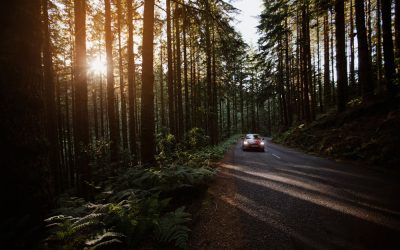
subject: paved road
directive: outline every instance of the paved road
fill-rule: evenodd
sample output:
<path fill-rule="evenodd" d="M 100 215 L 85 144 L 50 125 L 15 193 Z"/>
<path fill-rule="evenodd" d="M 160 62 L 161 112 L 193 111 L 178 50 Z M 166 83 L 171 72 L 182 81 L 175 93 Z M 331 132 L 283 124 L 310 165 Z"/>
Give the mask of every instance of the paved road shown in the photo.
<path fill-rule="evenodd" d="M 268 142 L 266 152 L 242 152 L 239 142 L 223 161 L 221 173 L 218 178 L 224 180 L 218 186 L 211 189 L 215 204 L 214 215 L 206 215 L 214 218 L 204 228 L 214 227 L 211 238 L 199 248 L 208 249 L 400 249 L 400 179 L 398 175 L 384 173 L 371 169 L 343 164 L 309 155 Z"/>

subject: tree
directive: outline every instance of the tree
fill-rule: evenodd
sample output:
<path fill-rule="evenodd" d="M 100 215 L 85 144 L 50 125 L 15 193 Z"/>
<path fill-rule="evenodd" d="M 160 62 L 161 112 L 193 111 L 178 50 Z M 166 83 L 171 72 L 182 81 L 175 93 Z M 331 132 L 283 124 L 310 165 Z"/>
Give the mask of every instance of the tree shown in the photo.
<path fill-rule="evenodd" d="M 155 161 L 155 150 L 156 146 L 155 141 L 155 132 L 154 109 L 154 96 L 153 87 L 154 83 L 153 66 L 154 19 L 154 0 L 147 0 L 144 4 L 143 34 L 143 42 L 142 49 L 143 47 L 142 72 L 142 91 L 141 95 L 142 99 L 141 128 L 142 133 L 141 136 L 141 160 L 143 165 L 153 164 Z"/>
<path fill-rule="evenodd" d="M 329 12 L 330 11 L 326 10 L 324 16 L 324 98 L 325 106 L 328 107 L 331 105 L 331 93 L 330 72 L 330 67 L 329 50 L 330 46 L 329 45 L 329 29 L 328 18 Z"/>
<path fill-rule="evenodd" d="M 116 4 L 117 6 L 117 20 L 118 40 L 118 44 L 119 66 L 119 78 L 120 82 L 119 86 L 120 88 L 121 118 L 121 124 L 122 140 L 123 150 L 128 149 L 128 145 L 127 124 L 127 116 L 126 101 L 125 90 L 124 75 L 123 60 L 121 34 L 123 16 L 122 15 L 122 11 L 121 0 L 117 0 Z"/>
<path fill-rule="evenodd" d="M 336 38 L 336 60 L 337 82 L 337 107 L 339 112 L 345 111 L 348 96 L 347 83 L 347 64 L 346 55 L 345 30 L 344 5 L 344 1 L 336 1 L 335 6 L 335 16 Z"/>
<path fill-rule="evenodd" d="M 393 98 L 397 92 L 396 86 L 394 84 L 395 69 L 393 45 L 392 34 L 391 10 L 391 0 L 381 0 L 382 16 L 382 20 L 383 42 L 384 62 L 385 78 L 388 96 Z"/>
<path fill-rule="evenodd" d="M 89 163 L 89 157 L 87 152 L 87 148 L 89 143 L 88 103 L 87 71 L 86 46 L 86 0 L 74 0 L 75 20 L 75 52 L 76 58 L 74 74 L 75 86 L 75 129 L 74 127 L 77 155 L 77 160 L 79 184 L 78 188 L 81 195 L 87 198 L 90 198 L 90 191 L 88 185 L 91 181 L 91 171 Z"/>
<path fill-rule="evenodd" d="M 127 52 L 128 56 L 128 87 L 129 109 L 129 136 L 130 152 L 133 156 L 133 163 L 136 164 L 137 162 L 137 146 L 136 141 L 137 137 L 136 132 L 136 94 L 135 71 L 135 64 L 133 46 L 133 28 L 132 21 L 133 17 L 132 10 L 132 0 L 127 0 L 126 3 L 127 6 L 128 36 Z"/>
<path fill-rule="evenodd" d="M 107 68 L 107 106 L 109 125 L 110 141 L 111 157 L 111 161 L 113 162 L 117 161 L 118 157 L 119 145 L 119 136 L 117 120 L 116 115 L 115 103 L 114 82 L 113 64 L 112 45 L 113 41 L 111 27 L 111 13 L 110 0 L 104 0 L 105 4 L 105 36 L 106 46 Z"/>
<path fill-rule="evenodd" d="M 3 39 L 0 40 L 0 72 L 1 76 L 0 81 L 0 132 L 2 152 L 0 162 L 2 173 L 0 177 L 0 187 L 2 199 L 2 214 L 0 218 L 3 222 L 10 221 L 8 230 L 13 230 L 16 235 L 27 235 L 32 225 L 37 225 L 41 223 L 42 217 L 52 205 L 52 198 L 49 192 L 49 163 L 48 152 L 49 146 L 46 142 L 45 123 L 45 111 L 43 103 L 43 95 L 41 51 L 42 38 L 41 11 L 40 0 L 33 1 L 5 1 L 0 9 L 0 34 Z M 6 236 L 2 235 L 2 247 L 10 249 L 31 247 L 28 242 L 25 246 L 22 241 L 17 243 L 10 240 L 7 232 Z M 14 224 L 18 222 L 18 227 Z"/>
<path fill-rule="evenodd" d="M 175 111 L 174 106 L 175 108 L 174 93 L 174 83 L 173 74 L 174 76 L 173 67 L 172 57 L 171 30 L 171 5 L 170 0 L 166 0 L 167 28 L 167 55 L 168 71 L 167 76 L 168 82 L 167 86 L 168 90 L 168 102 L 169 112 L 168 110 L 169 118 L 169 127 L 171 131 L 172 134 L 176 135 L 176 131 L 175 130 L 176 126 L 175 121 Z"/>
<path fill-rule="evenodd" d="M 365 23 L 364 0 L 355 0 L 356 22 L 357 33 L 358 47 L 358 54 L 359 76 L 359 81 L 362 86 L 363 96 L 366 99 L 370 98 L 373 94 L 374 88 L 371 63 L 371 57 L 370 52 L 368 48 L 368 44 Z"/>
<path fill-rule="evenodd" d="M 46 127 L 47 137 L 49 141 L 50 147 L 50 153 L 49 151 L 50 159 L 52 180 L 52 186 L 56 189 L 52 191 L 54 191 L 57 193 L 61 192 L 62 188 L 60 185 L 61 183 L 61 179 L 59 165 L 60 165 L 58 133 L 57 114 L 56 105 L 54 76 L 52 56 L 50 36 L 49 26 L 48 5 L 48 0 L 42 0 L 43 26 L 43 33 L 44 37 L 43 42 L 43 71 L 45 96 L 46 108 L 46 117 L 47 115 Z"/>
<path fill-rule="evenodd" d="M 399 60 L 400 58 L 400 0 L 395 0 L 395 33 L 396 51 L 396 59 Z M 400 70 L 400 63 L 398 63 L 397 68 L 398 66 L 398 70 Z"/>

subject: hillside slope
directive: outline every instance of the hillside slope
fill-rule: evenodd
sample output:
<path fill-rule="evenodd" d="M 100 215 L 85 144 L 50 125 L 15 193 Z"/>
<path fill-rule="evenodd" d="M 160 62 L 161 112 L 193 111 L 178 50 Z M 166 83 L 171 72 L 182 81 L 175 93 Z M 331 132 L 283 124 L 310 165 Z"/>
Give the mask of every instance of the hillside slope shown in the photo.
<path fill-rule="evenodd" d="M 274 138 L 275 142 L 284 144 L 293 147 L 299 148 L 305 151 L 339 159 L 360 161 L 372 165 L 388 168 L 395 168 L 400 165 L 400 98 L 390 102 L 381 100 L 366 104 L 361 104 L 354 101 L 349 104 L 349 109 L 341 114 L 337 114 L 333 111 L 321 116 L 314 122 L 307 126 L 303 124 L 294 127 Z"/>

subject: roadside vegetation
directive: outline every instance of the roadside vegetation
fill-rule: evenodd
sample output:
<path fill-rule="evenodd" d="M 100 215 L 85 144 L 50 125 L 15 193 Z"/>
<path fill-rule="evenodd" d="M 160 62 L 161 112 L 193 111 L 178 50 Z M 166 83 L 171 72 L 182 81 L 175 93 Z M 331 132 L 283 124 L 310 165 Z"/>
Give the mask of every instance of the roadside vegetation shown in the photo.
<path fill-rule="evenodd" d="M 47 236 L 43 243 L 46 249 L 129 249 L 146 245 L 153 247 L 164 247 L 169 246 L 186 250 L 190 231 L 191 214 L 187 207 L 206 189 L 216 172 L 215 164 L 236 141 L 239 136 L 233 136 L 219 144 L 214 146 L 207 146 L 208 138 L 201 129 L 194 128 L 188 133 L 186 143 L 176 144 L 174 136 L 170 134 L 159 134 L 158 139 L 159 152 L 157 164 L 151 167 L 130 166 L 130 162 L 124 163 L 115 175 L 93 186 L 93 199 L 89 201 L 84 199 L 65 194 L 58 199 L 58 207 L 51 212 L 51 216 L 45 220 L 47 225 Z"/>
<path fill-rule="evenodd" d="M 348 103 L 348 111 L 338 114 L 333 110 L 320 116 L 308 126 L 302 123 L 294 126 L 285 132 L 280 134 L 274 138 L 274 141 L 280 143 L 293 147 L 299 148 L 305 151 L 342 160 L 354 160 L 364 162 L 370 165 L 381 166 L 387 168 L 394 168 L 400 165 L 400 135 L 399 131 L 400 127 L 400 99 L 398 98 L 389 104 L 387 101 L 375 101 L 368 104 L 362 104 L 359 99 L 355 99 Z"/>

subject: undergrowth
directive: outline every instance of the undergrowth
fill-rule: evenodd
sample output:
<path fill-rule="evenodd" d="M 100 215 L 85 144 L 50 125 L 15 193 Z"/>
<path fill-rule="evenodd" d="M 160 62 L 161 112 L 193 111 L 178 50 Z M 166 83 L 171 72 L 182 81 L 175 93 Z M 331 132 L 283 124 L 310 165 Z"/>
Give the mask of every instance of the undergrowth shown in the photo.
<path fill-rule="evenodd" d="M 191 219 L 191 214 L 186 211 L 184 206 L 175 207 L 171 202 L 180 190 L 194 188 L 206 184 L 212 179 L 216 172 L 213 164 L 220 159 L 233 143 L 237 140 L 238 136 L 234 136 L 215 146 L 207 146 L 208 139 L 202 130 L 195 128 L 190 131 L 187 136 L 186 144 L 176 144 L 173 136 L 165 133 L 158 136 L 158 164 L 152 167 L 144 168 L 139 166 L 120 168 L 119 173 L 114 176 L 102 181 L 93 201 L 89 202 L 81 198 L 66 195 L 59 198 L 58 208 L 53 210 L 51 216 L 46 221 L 48 233 L 43 245 L 45 249 L 130 249 L 138 247 L 145 241 L 156 242 L 156 247 L 173 246 L 180 249 L 186 249 L 190 230 L 188 223 Z M 125 166 L 131 166 L 128 161 Z"/>
<path fill-rule="evenodd" d="M 312 152 L 339 159 L 362 161 L 372 165 L 382 166 L 387 168 L 394 167 L 398 167 L 400 163 L 400 133 L 398 132 L 400 128 L 400 99 L 398 98 L 390 102 L 379 100 L 368 103 L 363 103 L 358 99 L 351 100 L 348 104 L 348 110 L 339 114 L 332 112 L 322 115 L 315 121 L 307 126 L 303 124 L 291 127 L 290 129 L 274 138 L 275 142 L 284 144 L 302 149 L 308 152 Z"/>

